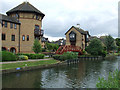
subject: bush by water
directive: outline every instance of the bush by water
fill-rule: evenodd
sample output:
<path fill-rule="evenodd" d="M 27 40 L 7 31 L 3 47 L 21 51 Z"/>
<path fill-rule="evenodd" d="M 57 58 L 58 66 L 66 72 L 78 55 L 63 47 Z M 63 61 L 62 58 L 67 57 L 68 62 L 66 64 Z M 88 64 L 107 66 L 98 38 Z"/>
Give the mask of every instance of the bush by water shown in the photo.
<path fill-rule="evenodd" d="M 1 51 L 0 53 L 2 53 L 2 61 L 16 61 L 17 59 L 15 54 L 7 51 Z"/>
<path fill-rule="evenodd" d="M 78 58 L 78 53 L 74 52 L 66 52 L 62 55 L 54 55 L 53 58 L 57 60 L 64 61 L 70 59 L 74 59 Z"/>

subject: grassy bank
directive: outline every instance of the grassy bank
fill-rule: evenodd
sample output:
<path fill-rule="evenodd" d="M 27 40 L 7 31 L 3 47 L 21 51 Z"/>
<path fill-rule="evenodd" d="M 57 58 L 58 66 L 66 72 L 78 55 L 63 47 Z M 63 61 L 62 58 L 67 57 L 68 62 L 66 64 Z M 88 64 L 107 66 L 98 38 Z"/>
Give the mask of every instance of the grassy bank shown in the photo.
<path fill-rule="evenodd" d="M 6 69 L 12 69 L 20 67 L 25 67 L 38 66 L 44 65 L 55 64 L 59 62 L 60 61 L 54 60 L 50 59 L 52 60 L 46 60 L 36 61 L 22 62 L 14 63 L 2 64 L 2 68 L 3 70 Z M 0 67 L 0 69 L 1 69 L 1 68 Z"/>

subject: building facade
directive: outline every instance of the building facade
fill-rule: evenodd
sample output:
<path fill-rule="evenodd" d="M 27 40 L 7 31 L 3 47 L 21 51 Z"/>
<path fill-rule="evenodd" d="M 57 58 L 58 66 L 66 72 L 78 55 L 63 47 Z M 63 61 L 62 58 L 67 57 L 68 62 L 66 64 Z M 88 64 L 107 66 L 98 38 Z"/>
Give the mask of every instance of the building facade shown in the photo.
<path fill-rule="evenodd" d="M 1 14 L 2 18 L 0 21 L 1 22 L 2 30 L 2 50 L 6 50 L 16 53 L 33 53 L 32 49 L 34 41 L 34 39 L 39 39 L 39 41 L 42 45 L 42 40 L 41 42 L 44 32 L 45 31 L 41 29 L 42 25 L 42 20 L 45 15 L 28 2 L 23 2 L 23 3 L 12 9 L 6 13 L 7 15 L 8 16 L 4 15 Z"/>
<path fill-rule="evenodd" d="M 84 50 L 87 45 L 88 45 L 88 41 L 90 36 L 88 31 L 84 31 L 84 30 L 78 27 L 73 26 L 65 33 L 66 37 L 66 45 L 69 45 L 78 46 L 82 48 Z"/>

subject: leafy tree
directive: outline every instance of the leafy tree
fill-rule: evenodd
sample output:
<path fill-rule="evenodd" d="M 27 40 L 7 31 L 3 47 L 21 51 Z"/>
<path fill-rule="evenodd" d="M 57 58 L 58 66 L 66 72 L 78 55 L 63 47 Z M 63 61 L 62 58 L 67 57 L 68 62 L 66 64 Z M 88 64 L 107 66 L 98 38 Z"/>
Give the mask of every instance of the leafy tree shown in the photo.
<path fill-rule="evenodd" d="M 104 47 L 102 45 L 101 41 L 99 39 L 95 38 L 96 39 L 92 39 L 89 44 L 90 45 L 86 47 L 86 50 L 89 54 L 97 56 L 95 55 L 101 55 L 105 52 L 102 51 L 104 51 Z"/>
<path fill-rule="evenodd" d="M 107 35 L 109 36 L 106 36 L 105 41 L 105 45 L 108 52 L 110 52 L 110 51 L 115 49 L 116 48 L 115 45 L 114 39 L 111 35 Z"/>
<path fill-rule="evenodd" d="M 34 42 L 33 49 L 32 50 L 36 53 L 40 53 L 42 50 L 41 45 L 38 39 L 35 39 Z"/>
<path fill-rule="evenodd" d="M 116 45 L 119 46 L 120 46 L 120 38 L 116 38 L 115 41 L 116 41 Z"/>
<path fill-rule="evenodd" d="M 120 38 L 117 38 L 115 39 L 116 43 L 118 52 L 120 52 Z"/>
<path fill-rule="evenodd" d="M 55 51 L 59 48 L 58 44 L 48 43 L 46 43 L 46 48 L 50 51 Z"/>

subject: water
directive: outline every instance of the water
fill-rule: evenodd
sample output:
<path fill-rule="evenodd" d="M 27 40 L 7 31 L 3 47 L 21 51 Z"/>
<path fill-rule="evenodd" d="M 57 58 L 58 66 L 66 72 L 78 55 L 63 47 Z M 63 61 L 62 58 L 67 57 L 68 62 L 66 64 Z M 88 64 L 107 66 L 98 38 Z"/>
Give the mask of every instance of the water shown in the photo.
<path fill-rule="evenodd" d="M 118 69 L 118 61 L 120 61 L 120 57 L 119 56 L 116 60 L 112 60 L 98 61 L 81 61 L 80 63 L 76 64 L 67 65 L 55 67 L 47 69 L 39 69 L 31 71 L 20 72 L 18 73 L 4 74 L 2 77 L 2 84 L 3 88 L 95 88 L 96 86 L 96 82 L 98 81 L 98 77 L 102 77 L 107 78 L 110 71 L 111 72 L 117 69 Z"/>

